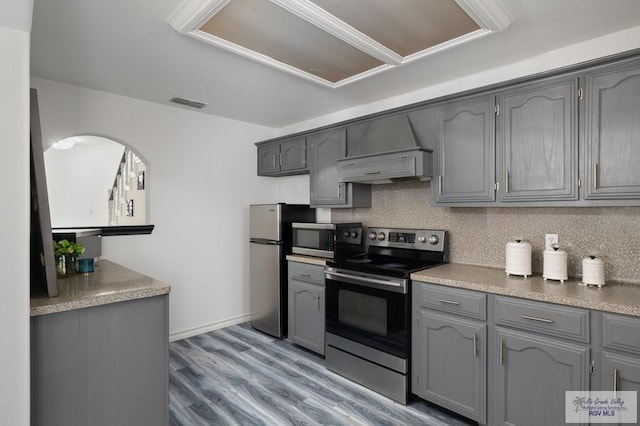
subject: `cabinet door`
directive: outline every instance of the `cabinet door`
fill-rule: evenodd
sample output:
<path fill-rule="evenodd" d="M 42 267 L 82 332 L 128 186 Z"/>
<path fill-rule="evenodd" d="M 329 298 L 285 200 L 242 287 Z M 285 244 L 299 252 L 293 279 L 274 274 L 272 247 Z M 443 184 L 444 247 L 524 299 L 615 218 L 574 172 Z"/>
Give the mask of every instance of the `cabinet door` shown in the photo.
<path fill-rule="evenodd" d="M 277 174 L 280 170 L 279 159 L 280 147 L 280 143 L 274 143 L 272 144 L 260 145 L 257 150 L 258 152 L 257 156 L 258 160 L 258 175 L 270 175 Z"/>
<path fill-rule="evenodd" d="M 601 68 L 588 73 L 586 77 L 586 93 L 585 97 L 586 109 L 586 166 L 585 174 L 586 180 L 585 199 L 640 199 L 640 121 L 640 61 L 636 60 Z"/>
<path fill-rule="evenodd" d="M 169 425 L 169 369 L 168 294 L 40 316 L 31 317 L 31 425 Z"/>
<path fill-rule="evenodd" d="M 312 284 L 292 279 L 289 282 L 289 326 L 288 330 L 289 339 L 294 343 L 301 345 L 324 356 L 325 318 L 325 304 L 324 287 L 320 285 Z"/>
<path fill-rule="evenodd" d="M 414 341 L 418 346 L 418 356 L 414 357 L 412 368 L 417 377 L 418 389 L 413 391 L 423 398 L 484 424 L 486 413 L 486 325 L 481 323 L 441 314 L 422 309 L 419 313 L 418 335 Z"/>
<path fill-rule="evenodd" d="M 346 184 L 339 182 L 339 175 L 336 163 L 337 159 L 345 157 L 346 153 L 346 133 L 345 129 L 336 129 L 310 137 L 310 162 L 309 166 L 310 170 L 310 201 L 312 205 L 335 205 L 346 204 L 347 200 L 346 188 Z"/>
<path fill-rule="evenodd" d="M 577 164 L 578 166 L 577 123 L 578 82 L 576 77 L 565 77 L 525 86 L 505 93 L 498 98 L 499 111 L 497 135 L 497 141 L 500 148 L 498 177 L 501 201 L 574 200 L 578 198 Z"/>
<path fill-rule="evenodd" d="M 589 348 L 553 339 L 545 338 L 525 333 L 496 328 L 496 386 L 495 415 L 496 423 L 500 425 L 536 426 L 564 424 L 565 414 L 565 390 L 584 391 L 589 390 Z"/>
<path fill-rule="evenodd" d="M 603 391 L 636 391 L 640 394 L 640 358 L 617 354 L 604 351 L 602 353 L 602 379 L 601 386 Z"/>
<path fill-rule="evenodd" d="M 307 168 L 306 146 L 306 142 L 305 138 L 284 141 L 280 145 L 280 151 L 281 161 L 280 168 L 282 172 L 296 170 L 303 170 Z"/>
<path fill-rule="evenodd" d="M 495 134 L 494 130 L 495 114 L 495 97 L 478 97 L 445 103 L 439 107 L 439 128 L 437 146 L 437 181 L 433 183 L 436 203 L 451 204 L 469 202 L 489 202 L 495 200 Z"/>

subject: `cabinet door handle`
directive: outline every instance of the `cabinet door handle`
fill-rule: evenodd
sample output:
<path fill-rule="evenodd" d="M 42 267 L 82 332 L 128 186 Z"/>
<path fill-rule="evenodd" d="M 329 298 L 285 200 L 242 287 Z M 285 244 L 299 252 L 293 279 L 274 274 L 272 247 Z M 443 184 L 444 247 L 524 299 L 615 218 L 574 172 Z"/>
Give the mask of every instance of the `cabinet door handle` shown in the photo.
<path fill-rule="evenodd" d="M 456 305 L 460 305 L 460 302 L 443 299 L 436 299 L 437 301 L 445 304 Z"/>
<path fill-rule="evenodd" d="M 592 169 L 593 177 L 593 189 L 597 189 L 598 187 L 598 180 L 597 175 L 598 169 L 598 165 L 595 161 L 593 164 L 593 171 Z"/>
<path fill-rule="evenodd" d="M 311 277 L 311 273 L 305 272 L 301 272 L 303 273 L 298 274 L 302 277 L 310 278 Z"/>
<path fill-rule="evenodd" d="M 320 295 L 318 294 L 316 294 L 315 299 L 316 297 L 316 302 L 317 310 L 320 310 Z"/>
<path fill-rule="evenodd" d="M 618 369 L 614 368 L 613 371 L 613 387 L 614 397 L 616 397 L 616 393 L 618 389 Z"/>
<path fill-rule="evenodd" d="M 381 173 L 381 171 L 372 171 L 374 172 L 370 172 L 364 173 L 367 175 L 376 175 Z"/>
<path fill-rule="evenodd" d="M 276 166 L 276 156 L 275 154 L 272 156 L 273 164 L 274 169 Z"/>
<path fill-rule="evenodd" d="M 509 178 L 510 172 L 508 168 L 505 172 L 505 193 L 509 193 Z"/>
<path fill-rule="evenodd" d="M 534 321 L 546 323 L 553 323 L 554 321 L 549 319 L 536 317 L 524 315 L 521 315 L 521 318 Z"/>
<path fill-rule="evenodd" d="M 438 191 L 439 195 L 442 195 L 443 191 L 443 177 L 444 176 L 440 175 L 438 177 Z"/>
<path fill-rule="evenodd" d="M 477 358 L 477 334 L 475 333 L 473 333 L 473 354 L 474 358 Z"/>
<path fill-rule="evenodd" d="M 504 341 L 501 339 L 500 341 L 499 354 L 500 366 L 504 365 Z"/>
<path fill-rule="evenodd" d="M 279 161 L 281 167 L 284 163 L 284 153 L 280 153 L 279 156 Z"/>

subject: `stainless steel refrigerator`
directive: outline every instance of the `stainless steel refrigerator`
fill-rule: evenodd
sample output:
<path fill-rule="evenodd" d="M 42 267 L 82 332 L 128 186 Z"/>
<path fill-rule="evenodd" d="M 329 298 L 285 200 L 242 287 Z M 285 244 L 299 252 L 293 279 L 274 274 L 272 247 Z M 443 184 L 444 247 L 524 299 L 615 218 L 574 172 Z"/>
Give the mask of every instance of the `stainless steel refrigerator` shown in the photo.
<path fill-rule="evenodd" d="M 250 205 L 250 254 L 250 290 L 251 324 L 254 328 L 270 335 L 280 338 L 287 336 L 287 266 L 286 255 L 291 253 L 291 222 L 315 222 L 315 210 L 306 205 L 277 203 L 273 204 Z"/>

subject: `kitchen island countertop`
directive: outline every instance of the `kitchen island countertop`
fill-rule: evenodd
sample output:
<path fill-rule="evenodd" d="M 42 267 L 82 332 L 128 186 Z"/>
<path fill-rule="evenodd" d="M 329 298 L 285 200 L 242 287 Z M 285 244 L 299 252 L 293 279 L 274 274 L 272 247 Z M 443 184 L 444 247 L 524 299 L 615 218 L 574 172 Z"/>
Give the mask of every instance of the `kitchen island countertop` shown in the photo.
<path fill-rule="evenodd" d="M 607 281 L 603 287 L 581 285 L 580 279 L 570 279 L 563 282 L 546 280 L 540 275 L 534 275 L 526 278 L 519 276 L 507 276 L 504 269 L 471 265 L 450 263 L 410 274 L 412 280 L 496 294 L 590 309 L 636 316 L 640 316 L 640 284 L 613 282 Z"/>
<path fill-rule="evenodd" d="M 110 261 L 102 259 L 96 262 L 95 272 L 86 274 L 78 273 L 71 277 L 58 279 L 59 296 L 50 298 L 45 295 L 32 295 L 30 302 L 30 317 L 79 309 L 144 298 L 156 296 L 170 293 L 172 287 L 159 281 L 129 269 Z"/>

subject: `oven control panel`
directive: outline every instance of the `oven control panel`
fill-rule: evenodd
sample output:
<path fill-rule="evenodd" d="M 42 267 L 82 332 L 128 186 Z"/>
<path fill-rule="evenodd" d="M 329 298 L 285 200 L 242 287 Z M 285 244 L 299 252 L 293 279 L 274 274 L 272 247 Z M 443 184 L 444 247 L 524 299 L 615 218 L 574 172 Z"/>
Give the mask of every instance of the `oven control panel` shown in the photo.
<path fill-rule="evenodd" d="M 406 248 L 431 251 L 444 251 L 446 246 L 446 231 L 442 230 L 416 229 L 384 228 L 374 228 L 372 227 L 367 229 L 367 245 L 371 246 L 386 247 Z"/>

